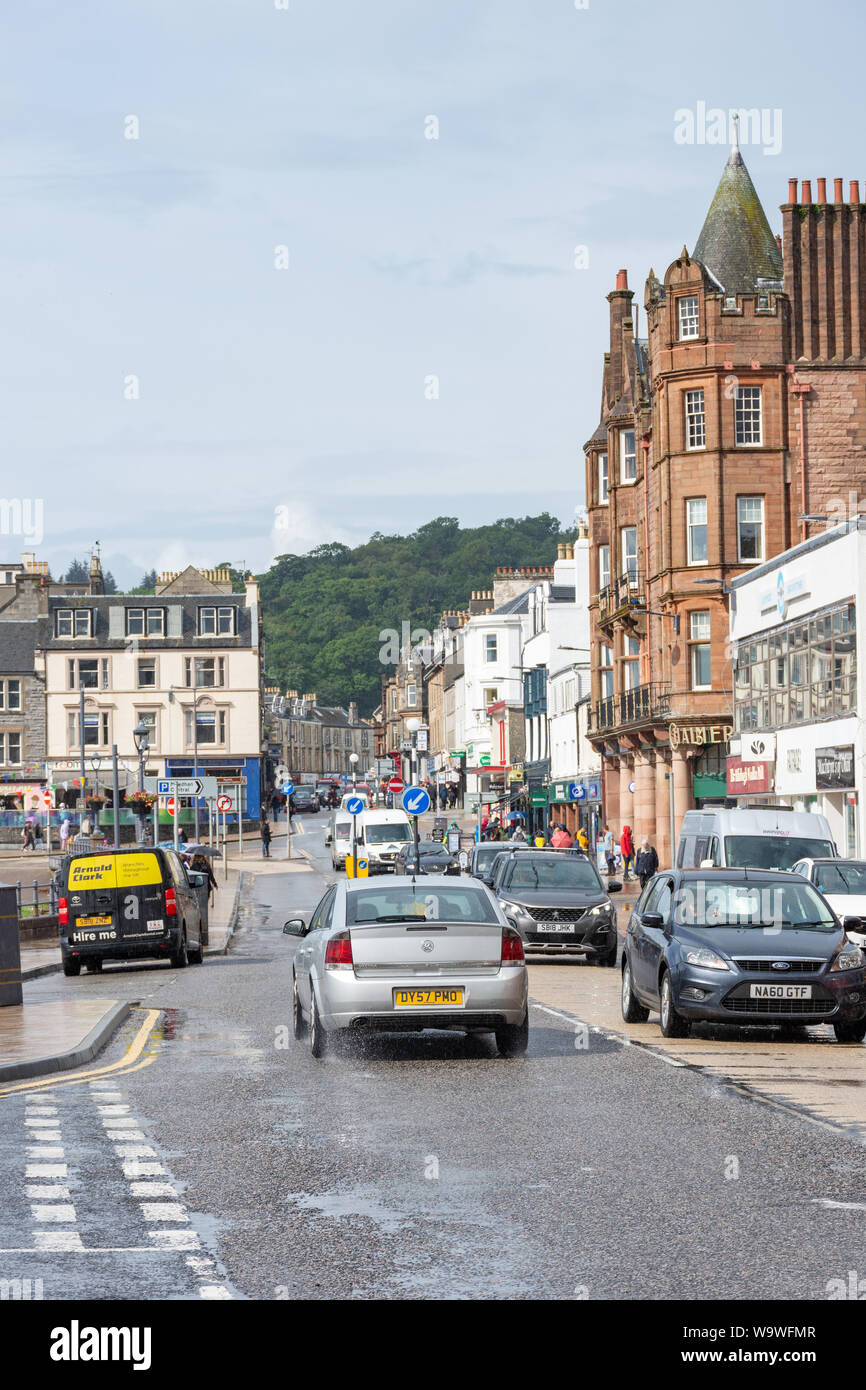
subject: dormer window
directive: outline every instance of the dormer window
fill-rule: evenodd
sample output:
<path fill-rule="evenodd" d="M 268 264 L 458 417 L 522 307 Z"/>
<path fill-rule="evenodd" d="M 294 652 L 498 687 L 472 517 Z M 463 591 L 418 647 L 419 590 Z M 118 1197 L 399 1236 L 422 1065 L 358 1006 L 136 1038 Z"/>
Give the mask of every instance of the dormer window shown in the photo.
<path fill-rule="evenodd" d="M 699 335 L 699 307 L 697 295 L 682 296 L 678 301 L 678 336 L 680 340 L 696 339 Z"/>
<path fill-rule="evenodd" d="M 55 637 L 87 638 L 92 635 L 92 610 L 88 608 L 81 609 L 58 609 L 55 613 Z"/>

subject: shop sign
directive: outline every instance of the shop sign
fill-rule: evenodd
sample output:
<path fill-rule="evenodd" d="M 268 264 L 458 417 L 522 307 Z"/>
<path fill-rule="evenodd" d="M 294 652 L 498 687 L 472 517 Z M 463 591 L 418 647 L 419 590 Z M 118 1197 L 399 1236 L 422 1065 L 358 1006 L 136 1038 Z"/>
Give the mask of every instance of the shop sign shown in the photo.
<path fill-rule="evenodd" d="M 844 788 L 853 788 L 855 784 L 854 773 L 854 744 L 816 749 L 816 790 L 828 790 Z"/>
<path fill-rule="evenodd" d="M 513 767 L 508 770 L 507 776 L 509 782 L 520 783 L 523 779 L 523 775 L 522 768 Z"/>
<path fill-rule="evenodd" d="M 727 743 L 733 734 L 733 725 L 729 723 L 717 725 L 687 725 L 672 723 L 669 727 L 669 736 L 671 748 L 676 748 L 682 745 L 703 746 L 714 744 Z"/>
<path fill-rule="evenodd" d="M 766 762 L 745 762 L 739 757 L 727 757 L 726 762 L 726 781 L 727 795 L 733 797 L 759 793 L 766 793 L 772 791 L 774 765 Z"/>
<path fill-rule="evenodd" d="M 760 734 L 743 735 L 741 741 L 741 750 L 740 755 L 743 761 L 776 761 L 776 734 Z"/>

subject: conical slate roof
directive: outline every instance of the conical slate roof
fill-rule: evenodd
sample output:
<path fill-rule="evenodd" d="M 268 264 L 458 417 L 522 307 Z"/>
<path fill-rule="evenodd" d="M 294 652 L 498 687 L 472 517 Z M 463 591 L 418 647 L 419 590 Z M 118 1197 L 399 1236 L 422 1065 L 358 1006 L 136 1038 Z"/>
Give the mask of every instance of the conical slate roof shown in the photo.
<path fill-rule="evenodd" d="M 783 280 L 782 257 L 743 159 L 735 143 L 726 165 L 693 253 L 693 258 L 702 263 L 728 294 L 755 291 L 759 279 Z"/>

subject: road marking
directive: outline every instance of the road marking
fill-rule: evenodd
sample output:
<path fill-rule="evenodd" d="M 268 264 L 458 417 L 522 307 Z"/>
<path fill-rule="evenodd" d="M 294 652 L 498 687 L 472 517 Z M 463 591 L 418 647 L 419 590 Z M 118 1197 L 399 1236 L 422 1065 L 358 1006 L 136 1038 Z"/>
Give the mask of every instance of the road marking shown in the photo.
<path fill-rule="evenodd" d="M 141 1130 L 117 1130 L 111 1129 L 106 1131 L 106 1137 L 110 1140 L 114 1141 L 127 1140 L 135 1140 L 146 1141 L 147 1135 Z"/>
<path fill-rule="evenodd" d="M 122 1159 L 156 1159 L 157 1156 L 156 1151 L 152 1146 L 145 1144 L 121 1144 L 115 1146 L 115 1154 Z"/>
<path fill-rule="evenodd" d="M 183 1205 L 178 1202 L 141 1202 L 140 1206 L 145 1220 L 149 1222 L 166 1220 L 166 1221 L 189 1222 L 189 1217 Z"/>
<path fill-rule="evenodd" d="M 132 1196 L 140 1198 L 158 1198 L 163 1197 L 176 1198 L 178 1194 L 172 1182 L 146 1181 L 130 1181 Z"/>
<path fill-rule="evenodd" d="M 54 1185 L 44 1184 L 26 1184 L 25 1189 L 25 1195 L 30 1199 L 36 1200 L 55 1199 L 70 1199 L 70 1191 L 68 1187 L 58 1184 Z"/>
<path fill-rule="evenodd" d="M 34 1220 L 42 1222 L 59 1222 L 70 1223 L 76 1221 L 76 1212 L 73 1204 L 55 1204 L 46 1205 L 40 1204 L 31 1204 L 31 1212 Z"/>
<path fill-rule="evenodd" d="M 228 1289 L 220 1285 L 201 1285 L 199 1291 L 201 1298 L 209 1300 L 231 1300 L 232 1296 Z"/>
<path fill-rule="evenodd" d="M 866 1211 L 866 1203 L 848 1203 L 824 1198 L 822 1199 L 813 1199 L 814 1204 L 820 1205 L 827 1209 L 852 1211 L 850 1210 Z"/>
<path fill-rule="evenodd" d="M 158 1009 L 149 1010 L 138 1032 L 123 1057 L 114 1063 L 63 1079 L 55 1075 L 41 1084 L 47 1089 L 61 1086 L 85 1084 L 91 1083 L 95 1077 L 137 1070 L 152 1063 L 157 1058 L 155 1053 L 142 1061 L 138 1060 L 161 1013 Z M 0 1088 L 0 1098 L 25 1092 L 34 1096 L 40 1093 L 33 1088 L 41 1085 L 31 1079 L 21 1084 Z"/>
<path fill-rule="evenodd" d="M 200 1242 L 194 1231 L 186 1230 L 152 1230 L 147 1233 L 156 1242 L 154 1249 L 170 1249 L 177 1250 L 196 1249 L 200 1248 Z"/>
<path fill-rule="evenodd" d="M 36 1232 L 34 1238 L 36 1243 L 35 1252 L 49 1251 L 56 1252 L 80 1251 L 84 1248 L 80 1234 L 76 1231 L 56 1231 L 54 1232 Z"/>
<path fill-rule="evenodd" d="M 159 1162 L 141 1162 L 127 1159 L 122 1165 L 124 1176 L 128 1178 L 143 1178 L 155 1176 L 168 1177 L 167 1171 Z"/>
<path fill-rule="evenodd" d="M 60 1145 L 27 1145 L 27 1152 L 28 1159 L 61 1159 L 65 1158 L 65 1149 Z"/>
<path fill-rule="evenodd" d="M 68 1178 L 68 1168 L 66 1164 L 40 1163 L 28 1163 L 25 1168 L 25 1178 Z"/>

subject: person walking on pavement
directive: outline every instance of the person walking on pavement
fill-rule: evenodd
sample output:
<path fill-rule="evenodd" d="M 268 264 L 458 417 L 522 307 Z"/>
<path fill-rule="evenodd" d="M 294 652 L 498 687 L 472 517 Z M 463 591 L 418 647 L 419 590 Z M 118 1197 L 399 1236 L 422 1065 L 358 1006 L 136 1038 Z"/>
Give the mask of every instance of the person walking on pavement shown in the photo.
<path fill-rule="evenodd" d="M 70 833 L 70 823 L 68 815 L 64 814 L 61 820 L 60 831 L 60 839 L 61 853 L 65 853 Z"/>
<path fill-rule="evenodd" d="M 260 830 L 262 845 L 262 851 L 263 857 L 270 857 L 271 830 L 267 819 L 263 819 L 261 823 Z"/>
<path fill-rule="evenodd" d="M 25 820 L 22 830 L 22 841 L 23 847 L 22 852 L 26 852 L 29 848 L 32 852 L 35 848 L 34 844 L 32 827 L 29 820 Z"/>
<path fill-rule="evenodd" d="M 623 863 L 623 877 L 624 881 L 629 881 L 631 862 L 634 855 L 634 849 L 630 826 L 627 823 L 623 828 L 621 836 L 620 845 Z"/>
<path fill-rule="evenodd" d="M 608 877 L 612 877 L 615 872 L 615 861 L 613 835 L 609 827 L 605 824 L 603 832 L 603 851 L 607 866 Z"/>
<path fill-rule="evenodd" d="M 578 830 L 577 837 L 577 844 L 580 849 L 585 852 L 589 850 L 589 840 L 585 829 L 582 825 Z"/>
<path fill-rule="evenodd" d="M 182 845 L 186 845 L 188 841 L 188 837 L 185 828 L 181 826 L 178 832 L 178 843 Z"/>
<path fill-rule="evenodd" d="M 511 842 L 526 843 L 527 839 L 525 832 L 519 822 L 517 822 L 510 836 Z"/>
<path fill-rule="evenodd" d="M 641 847 L 636 856 L 635 863 L 635 872 L 640 881 L 641 888 L 645 887 L 648 880 L 657 872 L 659 865 L 658 856 L 655 849 L 650 843 L 649 839 L 645 837 L 642 841 Z"/>
<path fill-rule="evenodd" d="M 572 837 L 564 825 L 559 824 L 554 831 L 551 840 L 551 845 L 556 848 L 571 848 L 573 844 Z"/>

